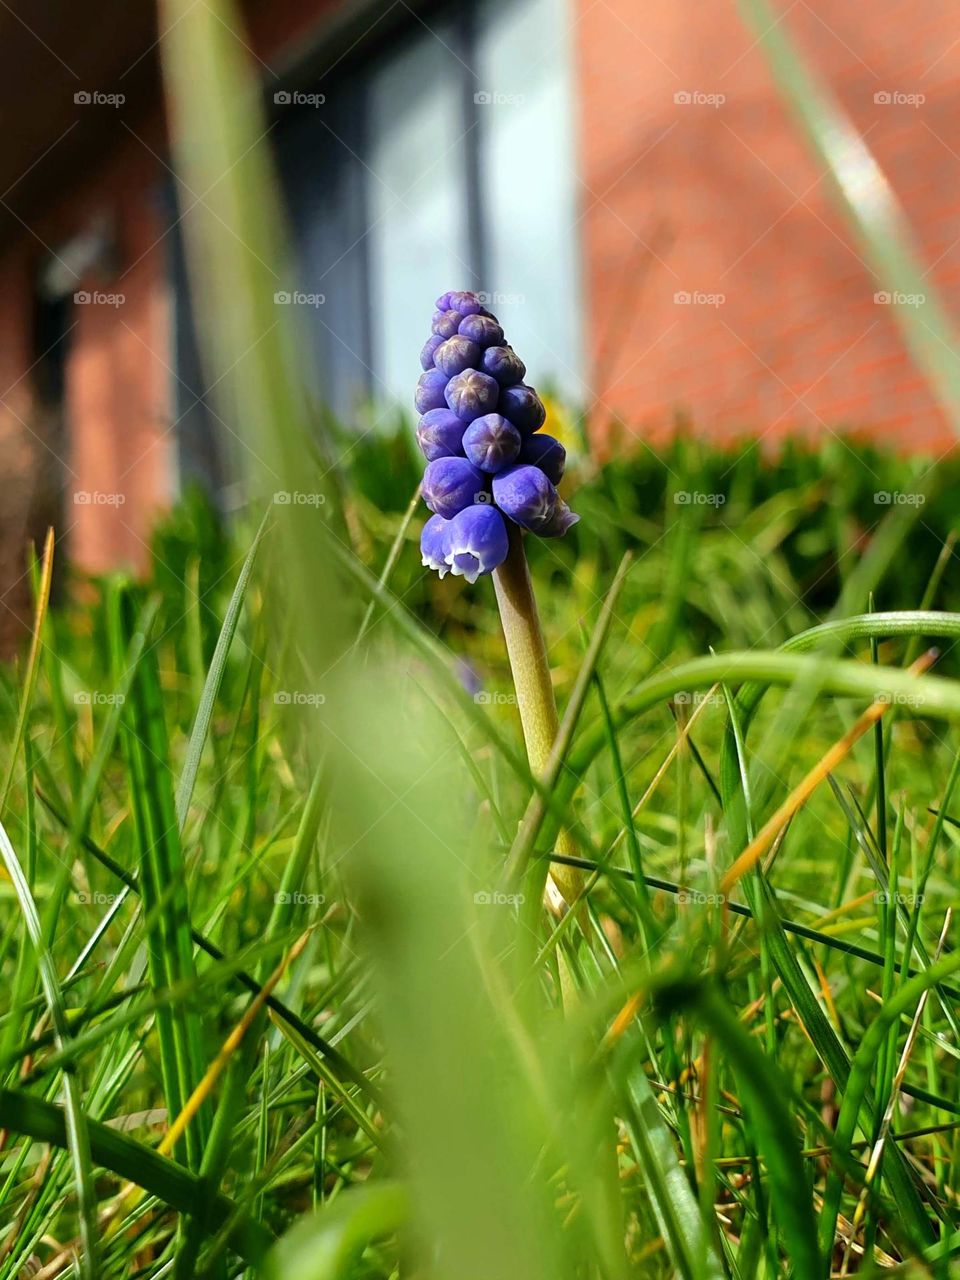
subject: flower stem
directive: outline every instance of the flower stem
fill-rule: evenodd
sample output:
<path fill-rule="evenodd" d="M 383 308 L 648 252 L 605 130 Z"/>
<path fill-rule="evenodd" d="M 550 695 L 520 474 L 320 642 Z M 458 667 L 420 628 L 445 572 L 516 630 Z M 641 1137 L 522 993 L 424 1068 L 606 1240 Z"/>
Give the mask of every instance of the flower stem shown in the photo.
<path fill-rule="evenodd" d="M 558 732 L 559 722 L 547 655 L 520 529 L 512 523 L 509 528 L 510 547 L 506 560 L 493 574 L 496 595 L 516 692 L 528 761 L 532 773 L 539 778 L 545 773 L 552 748 Z M 551 872 L 551 877 L 568 905 L 574 901 L 583 877 L 578 869 L 556 865 Z M 561 829 L 556 840 L 556 850 L 566 855 L 574 855 L 576 847 L 568 833 Z"/>

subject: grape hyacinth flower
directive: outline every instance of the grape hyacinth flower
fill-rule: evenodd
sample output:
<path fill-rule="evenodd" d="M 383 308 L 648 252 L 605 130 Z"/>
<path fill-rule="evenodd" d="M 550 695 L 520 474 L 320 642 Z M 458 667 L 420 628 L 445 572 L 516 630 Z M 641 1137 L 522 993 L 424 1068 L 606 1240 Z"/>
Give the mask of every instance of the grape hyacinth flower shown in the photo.
<path fill-rule="evenodd" d="M 417 441 L 428 462 L 422 490 L 425 503 L 437 516 L 452 522 L 466 507 L 485 506 L 492 514 L 467 519 L 483 527 L 495 552 L 475 556 L 481 567 L 469 580 L 496 569 L 506 555 L 504 540 L 493 536 L 498 518 L 506 535 L 513 527 L 544 537 L 561 537 L 578 519 L 556 491 L 565 466 L 565 449 L 553 436 L 537 435 L 547 416 L 538 392 L 524 382 L 527 367 L 505 339 L 504 330 L 477 293 L 449 290 L 437 299 L 431 330 L 420 356 L 421 372 L 414 401 L 421 416 L 417 429 Z M 429 521 L 424 563 L 442 574 L 452 568 L 454 552 L 448 547 L 441 557 L 440 527 Z"/>
<path fill-rule="evenodd" d="M 558 729 L 558 717 L 546 652 L 523 545 L 523 536 L 560 537 L 579 519 L 556 491 L 566 466 L 563 446 L 549 434 L 537 435 L 547 416 L 537 391 L 524 382 L 526 367 L 506 341 L 503 329 L 476 292 L 448 291 L 437 299 L 430 334 L 419 358 L 423 369 L 414 398 L 420 417 L 416 440 L 428 461 L 420 491 L 432 514 L 421 534 L 422 564 L 444 577 L 448 572 L 473 584 L 483 575 L 492 574 L 517 696 L 526 749 L 532 773 L 540 777 L 547 768 Z M 554 907 L 573 901 L 581 884 L 580 873 L 571 867 L 554 866 L 550 874 Z M 555 845 L 564 855 L 578 852 L 567 831 L 559 831 Z"/>
<path fill-rule="evenodd" d="M 508 555 L 508 535 L 502 515 L 491 505 L 475 505 L 466 508 L 451 520 L 444 534 L 446 562 L 454 575 L 461 575 L 472 585 L 480 575 L 499 567 Z"/>

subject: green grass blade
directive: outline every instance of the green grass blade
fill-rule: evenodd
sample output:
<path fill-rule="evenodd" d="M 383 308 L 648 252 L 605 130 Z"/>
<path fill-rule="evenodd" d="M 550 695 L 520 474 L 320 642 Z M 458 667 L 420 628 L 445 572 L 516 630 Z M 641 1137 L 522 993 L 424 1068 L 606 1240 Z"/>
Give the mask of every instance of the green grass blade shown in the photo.
<path fill-rule="evenodd" d="M 186 822 L 203 752 L 231 646 L 239 623 L 244 599 L 256 556 L 267 525 L 267 515 L 265 515 L 246 556 L 227 609 L 203 688 L 176 792 L 176 809 L 178 825 L 182 833 Z"/>
<path fill-rule="evenodd" d="M 140 862 L 138 884 L 142 895 L 148 932 L 148 952 L 151 981 L 155 989 L 172 988 L 195 977 L 189 902 L 169 762 L 170 757 L 156 652 L 146 647 L 138 663 L 121 723 L 130 798 Z M 162 1074 L 170 1122 L 178 1114 L 204 1075 L 205 1061 L 200 1021 L 195 1009 L 171 1010 L 165 1007 L 158 1010 L 157 1019 Z M 128 589 L 121 588 L 113 598 L 112 622 L 115 661 L 121 662 L 134 628 L 133 603 Z M 198 1171 L 209 1122 L 209 1105 L 205 1105 L 187 1130 L 182 1145 L 189 1168 Z"/>
<path fill-rule="evenodd" d="M 88 1121 L 83 1109 L 81 1088 L 73 1063 L 65 1063 L 63 1070 L 64 1092 L 64 1141 L 72 1158 L 80 1221 L 81 1254 L 80 1263 L 81 1273 L 85 1280 L 97 1280 L 99 1273 L 98 1254 L 97 1199 L 92 1170 Z M 55 1033 L 58 1049 L 69 1050 L 71 1035 L 55 964 L 45 941 L 32 893 L 4 826 L 0 822 L 0 854 L 14 887 L 25 927 L 36 953 L 39 972 Z"/>
<path fill-rule="evenodd" d="M 87 1119 L 92 1160 L 123 1180 L 132 1182 L 181 1213 L 191 1212 L 207 1193 L 203 1181 L 173 1160 L 160 1156 L 149 1147 L 100 1122 Z M 63 1148 L 68 1146 L 68 1124 L 63 1108 L 17 1090 L 0 1088 L 0 1125 L 44 1143 Z M 256 1223 L 244 1218 L 233 1231 L 232 1244 L 240 1256 L 252 1263 L 264 1256 L 272 1241 L 270 1234 Z M 225 1196 L 217 1195 L 212 1198 L 210 1211 L 218 1225 L 236 1217 L 236 1206 Z"/>

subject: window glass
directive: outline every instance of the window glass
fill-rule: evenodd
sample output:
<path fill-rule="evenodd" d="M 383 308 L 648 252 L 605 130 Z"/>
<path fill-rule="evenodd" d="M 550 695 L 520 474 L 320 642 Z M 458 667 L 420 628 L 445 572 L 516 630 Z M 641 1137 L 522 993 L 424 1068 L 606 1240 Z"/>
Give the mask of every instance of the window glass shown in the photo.
<path fill-rule="evenodd" d="M 374 392 L 409 405 L 419 351 L 427 335 L 434 299 L 447 288 L 468 286 L 472 277 L 467 227 L 462 77 L 467 71 L 454 49 L 452 32 L 432 23 L 433 31 L 421 28 L 372 75 L 368 108 L 369 148 L 366 174 L 369 220 L 372 344 L 375 371 Z"/>
<path fill-rule="evenodd" d="M 565 0 L 480 0 L 477 27 L 477 51 L 480 183 L 484 199 L 487 288 L 496 294 L 491 309 L 498 314 L 511 342 L 527 364 L 530 381 L 553 384 L 575 399 L 583 395 L 578 296 L 578 227 L 570 48 L 570 19 Z"/>

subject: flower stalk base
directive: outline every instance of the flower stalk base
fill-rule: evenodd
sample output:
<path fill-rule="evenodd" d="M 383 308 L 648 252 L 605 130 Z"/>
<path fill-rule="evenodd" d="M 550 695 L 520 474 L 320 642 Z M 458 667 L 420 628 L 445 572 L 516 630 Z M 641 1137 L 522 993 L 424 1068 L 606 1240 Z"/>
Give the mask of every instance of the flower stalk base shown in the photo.
<path fill-rule="evenodd" d="M 513 525 L 509 531 L 510 541 L 507 557 L 493 573 L 496 595 L 517 697 L 528 761 L 532 774 L 540 778 L 546 769 L 559 726 L 557 710 L 548 661 L 520 529 Z M 551 870 L 551 879 L 569 907 L 581 889 L 582 875 L 576 868 L 555 865 Z M 576 848 L 567 832 L 560 830 L 556 842 L 557 851 L 567 855 L 576 854 Z"/>

